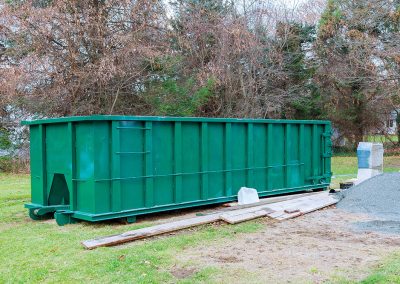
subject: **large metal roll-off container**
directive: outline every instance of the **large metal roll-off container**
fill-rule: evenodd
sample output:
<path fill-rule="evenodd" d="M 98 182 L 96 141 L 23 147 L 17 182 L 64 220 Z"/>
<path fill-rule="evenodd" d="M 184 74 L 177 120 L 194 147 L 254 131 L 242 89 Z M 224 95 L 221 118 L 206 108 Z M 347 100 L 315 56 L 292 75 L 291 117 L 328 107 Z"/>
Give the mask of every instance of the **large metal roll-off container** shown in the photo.
<path fill-rule="evenodd" d="M 259 196 L 264 196 L 327 188 L 331 177 L 331 124 L 327 121 L 197 118 L 150 117 L 123 116 L 89 116 L 48 119 L 22 122 L 30 127 L 32 202 L 25 205 L 32 219 L 41 219 L 55 216 L 58 225 L 71 223 L 79 219 L 91 222 L 125 217 L 128 222 L 134 222 L 137 215 L 209 204 L 222 203 L 236 200 L 238 190 L 244 186 L 257 189 Z"/>

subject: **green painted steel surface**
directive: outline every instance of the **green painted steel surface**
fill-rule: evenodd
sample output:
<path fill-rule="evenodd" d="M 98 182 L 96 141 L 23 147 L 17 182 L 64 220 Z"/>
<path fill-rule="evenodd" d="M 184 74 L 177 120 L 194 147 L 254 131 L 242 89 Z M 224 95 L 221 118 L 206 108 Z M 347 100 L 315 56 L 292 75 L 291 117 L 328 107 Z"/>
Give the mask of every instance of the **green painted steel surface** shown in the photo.
<path fill-rule="evenodd" d="M 239 189 L 243 186 L 256 188 L 261 196 L 273 195 L 312 189 L 326 188 L 329 184 L 331 175 L 330 160 L 331 154 L 330 121 L 308 121 L 192 118 L 114 116 L 89 116 L 85 117 L 72 117 L 22 122 L 30 126 L 31 148 L 32 203 L 26 205 L 32 217 L 38 219 L 57 210 L 56 218 L 59 224 L 68 223 L 75 219 L 97 221 L 115 218 L 125 218 L 132 221 L 136 215 L 200 205 L 225 202 L 235 200 Z"/>

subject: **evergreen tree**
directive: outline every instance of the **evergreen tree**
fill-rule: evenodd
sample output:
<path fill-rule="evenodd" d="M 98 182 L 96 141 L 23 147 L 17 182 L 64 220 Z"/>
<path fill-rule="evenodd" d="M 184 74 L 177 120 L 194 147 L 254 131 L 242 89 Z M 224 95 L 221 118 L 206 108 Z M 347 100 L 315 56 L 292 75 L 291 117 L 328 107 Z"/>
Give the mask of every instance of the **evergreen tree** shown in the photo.
<path fill-rule="evenodd" d="M 315 60 L 312 49 L 312 45 L 315 41 L 316 33 L 315 26 L 294 22 L 292 23 L 278 23 L 277 28 L 277 45 L 281 46 L 283 59 L 283 71 L 286 75 L 285 88 L 289 98 L 288 103 L 286 108 L 286 112 L 294 112 L 290 117 L 300 119 L 321 118 L 322 115 L 320 101 L 320 96 L 313 80 L 315 72 Z M 290 116 L 290 113 L 285 114 Z"/>
<path fill-rule="evenodd" d="M 389 75 L 390 71 L 387 62 L 390 58 L 384 38 L 388 36 L 388 24 L 394 8 L 392 5 L 380 0 L 367 1 L 335 0 L 329 0 L 325 11 L 322 15 L 319 25 L 317 41 L 315 47 L 320 63 L 316 78 L 320 87 L 326 113 L 340 131 L 356 145 L 367 133 L 381 129 L 391 106 L 391 85 L 395 83 Z"/>

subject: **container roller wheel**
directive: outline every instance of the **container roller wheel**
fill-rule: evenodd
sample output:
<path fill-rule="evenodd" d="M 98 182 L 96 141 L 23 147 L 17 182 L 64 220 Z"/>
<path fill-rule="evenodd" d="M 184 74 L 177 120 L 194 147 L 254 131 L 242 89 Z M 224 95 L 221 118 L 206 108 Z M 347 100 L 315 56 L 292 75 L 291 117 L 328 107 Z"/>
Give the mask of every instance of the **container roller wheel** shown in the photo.
<path fill-rule="evenodd" d="M 136 221 L 136 216 L 131 216 L 127 217 L 124 217 L 119 220 L 124 224 L 128 224 L 135 223 Z"/>
<path fill-rule="evenodd" d="M 77 219 L 74 218 L 70 215 L 72 214 L 67 214 L 61 211 L 57 211 L 54 213 L 54 217 L 56 221 L 56 222 L 59 226 L 63 226 L 67 224 L 72 224 L 77 222 Z"/>
<path fill-rule="evenodd" d="M 35 208 L 30 208 L 29 211 L 29 217 L 33 220 L 44 220 L 52 218 L 50 214 L 38 215 L 37 213 L 39 209 Z"/>

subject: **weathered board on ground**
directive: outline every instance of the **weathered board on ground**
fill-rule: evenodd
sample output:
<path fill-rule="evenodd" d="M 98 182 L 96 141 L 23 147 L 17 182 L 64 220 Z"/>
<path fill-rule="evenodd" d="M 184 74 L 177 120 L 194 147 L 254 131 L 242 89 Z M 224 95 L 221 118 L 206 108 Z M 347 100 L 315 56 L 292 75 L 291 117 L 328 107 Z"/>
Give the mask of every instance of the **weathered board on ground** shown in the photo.
<path fill-rule="evenodd" d="M 140 229 L 131 231 L 121 234 L 90 240 L 82 242 L 83 246 L 88 249 L 92 249 L 104 246 L 111 246 L 124 243 L 135 240 L 162 234 L 217 221 L 222 220 L 232 224 L 238 223 L 260 217 L 265 216 L 279 220 L 283 220 L 300 216 L 307 213 L 335 204 L 339 200 L 326 192 L 313 195 L 301 197 L 294 199 L 268 204 L 260 205 L 257 203 L 252 207 L 225 212 L 218 212 L 214 214 L 186 219 L 167 223 Z"/>
<path fill-rule="evenodd" d="M 320 193 L 314 192 L 308 192 L 306 193 L 298 193 L 291 195 L 280 196 L 274 197 L 261 198 L 259 202 L 251 204 L 240 205 L 236 202 L 226 203 L 221 206 L 225 207 L 212 212 L 202 213 L 198 213 L 198 217 L 199 216 L 209 215 L 222 212 L 232 211 L 245 208 L 248 208 L 261 205 L 274 203 L 288 200 L 295 199 L 301 197 L 309 196 L 317 194 L 321 194 Z"/>
<path fill-rule="evenodd" d="M 300 193 L 295 193 L 290 195 L 286 195 L 273 197 L 260 198 L 260 201 L 256 204 L 268 204 L 283 201 L 289 200 L 301 197 L 313 195 L 318 194 L 320 194 L 320 192 L 316 192 L 310 191 L 312 192 Z M 254 204 L 251 204 L 239 205 L 238 202 L 229 202 L 231 203 L 226 203 L 222 205 L 226 207 L 241 208 L 247 208 L 252 206 Z"/>
<path fill-rule="evenodd" d="M 268 214 L 269 213 L 265 210 L 258 210 L 260 211 L 251 212 L 240 214 L 222 214 L 220 217 L 222 220 L 230 224 L 235 224 L 246 221 L 261 217 L 267 216 Z"/>
<path fill-rule="evenodd" d="M 81 243 L 88 249 L 92 249 L 97 247 L 106 246 L 111 246 L 135 240 L 158 235 L 183 229 L 204 224 L 215 222 L 220 220 L 220 215 L 206 215 L 208 216 L 203 216 L 167 223 L 130 231 L 120 234 L 97 239 L 89 240 Z"/>
<path fill-rule="evenodd" d="M 310 196 L 274 203 L 267 206 L 270 210 L 275 211 L 267 216 L 280 220 L 283 220 L 292 218 L 312 212 L 337 203 L 339 200 L 327 192 L 322 192 L 322 193 Z M 293 213 L 288 213 L 284 211 L 292 212 Z"/>

